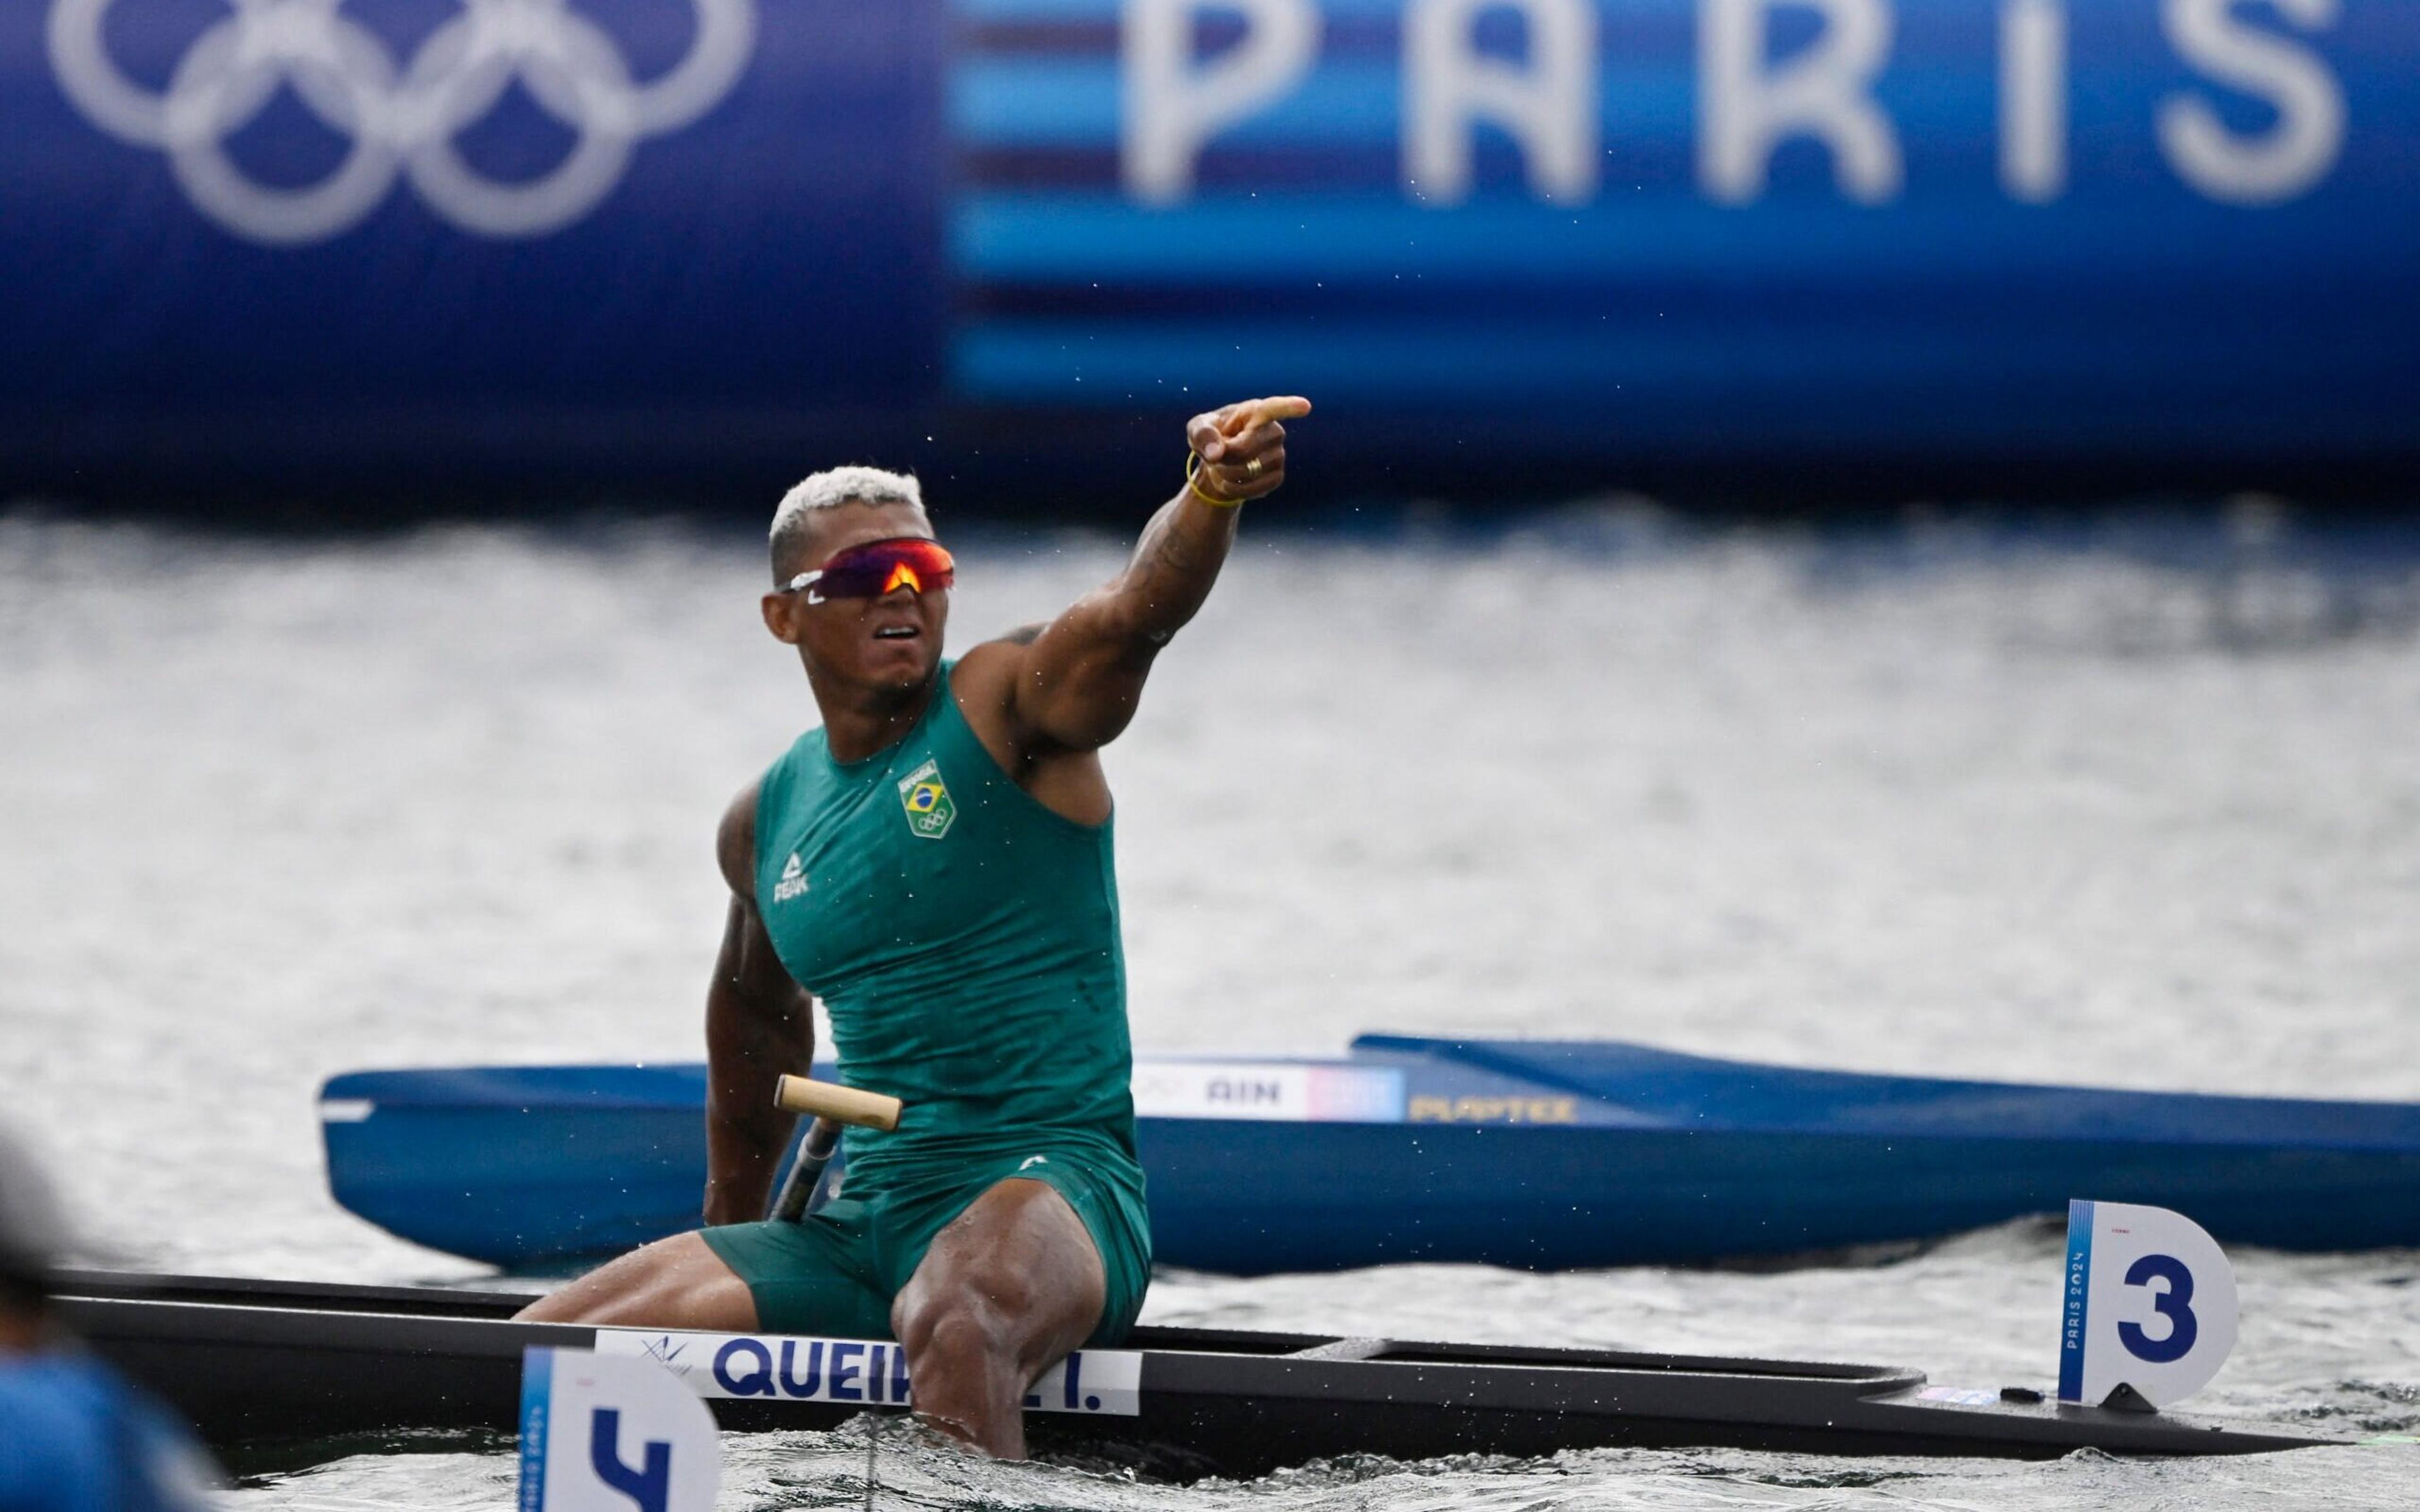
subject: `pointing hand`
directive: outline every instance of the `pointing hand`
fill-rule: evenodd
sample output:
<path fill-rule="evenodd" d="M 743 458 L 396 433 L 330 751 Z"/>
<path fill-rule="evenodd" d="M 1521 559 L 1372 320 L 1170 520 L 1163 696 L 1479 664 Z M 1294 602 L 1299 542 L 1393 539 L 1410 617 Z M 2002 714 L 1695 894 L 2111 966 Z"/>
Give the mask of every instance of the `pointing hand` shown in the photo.
<path fill-rule="evenodd" d="M 1285 422 L 1310 414 L 1311 402 L 1299 396 L 1275 396 L 1242 401 L 1193 417 L 1187 425 L 1188 444 L 1203 461 L 1193 480 L 1202 492 L 1225 500 L 1257 499 L 1276 490 L 1283 482 L 1285 463 Z"/>

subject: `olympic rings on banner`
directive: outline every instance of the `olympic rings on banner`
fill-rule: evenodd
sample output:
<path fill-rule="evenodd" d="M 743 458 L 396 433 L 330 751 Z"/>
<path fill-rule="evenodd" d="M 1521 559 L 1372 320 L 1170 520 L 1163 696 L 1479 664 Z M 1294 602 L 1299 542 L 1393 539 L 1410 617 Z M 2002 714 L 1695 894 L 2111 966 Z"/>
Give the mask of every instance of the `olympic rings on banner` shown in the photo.
<path fill-rule="evenodd" d="M 232 13 L 207 26 L 177 62 L 164 90 L 152 93 L 128 78 L 109 51 L 102 32 L 116 0 L 54 0 L 47 35 L 52 61 L 64 93 L 96 126 L 125 142 L 166 152 L 178 182 L 196 208 L 237 235 L 264 244 L 295 245 L 326 240 L 363 223 L 405 176 L 434 212 L 464 231 L 497 238 L 541 237 L 581 221 L 620 183 L 637 142 L 690 125 L 728 96 L 754 52 L 755 0 L 689 0 L 697 29 L 690 51 L 671 71 L 641 85 L 614 39 L 566 0 L 457 0 L 462 11 L 439 26 L 401 68 L 379 37 L 341 12 L 346 0 L 225 0 Z M 348 146 L 341 162 L 316 183 L 286 189 L 255 181 L 229 155 L 226 145 L 271 103 L 283 85 Z M 575 145 L 557 166 L 531 180 L 504 182 L 483 176 L 462 157 L 455 139 L 494 109 L 518 81 L 539 107 L 575 133 Z"/>

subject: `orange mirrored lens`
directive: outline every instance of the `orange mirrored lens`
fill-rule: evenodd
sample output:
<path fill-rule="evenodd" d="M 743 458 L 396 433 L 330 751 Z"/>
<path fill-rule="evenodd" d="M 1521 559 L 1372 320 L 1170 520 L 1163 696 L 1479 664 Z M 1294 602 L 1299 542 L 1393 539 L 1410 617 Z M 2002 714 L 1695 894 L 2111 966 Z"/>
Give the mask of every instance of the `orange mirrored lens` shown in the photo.
<path fill-rule="evenodd" d="M 927 537 L 903 537 L 863 544 L 835 554 L 814 575 L 815 601 L 835 598 L 876 597 L 905 586 L 920 594 L 948 589 L 954 582 L 954 561 L 947 550 Z"/>

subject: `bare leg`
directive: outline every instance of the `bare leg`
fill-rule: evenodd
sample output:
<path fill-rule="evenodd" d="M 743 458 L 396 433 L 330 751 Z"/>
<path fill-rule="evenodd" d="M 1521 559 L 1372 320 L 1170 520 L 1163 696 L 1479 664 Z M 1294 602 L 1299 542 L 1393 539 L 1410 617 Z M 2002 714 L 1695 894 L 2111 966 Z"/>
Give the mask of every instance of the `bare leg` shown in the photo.
<path fill-rule="evenodd" d="M 692 1231 L 653 1242 L 582 1276 L 518 1313 L 519 1320 L 690 1329 L 727 1333 L 752 1333 L 757 1326 L 756 1307 L 745 1283 Z"/>
<path fill-rule="evenodd" d="M 951 1436 L 1001 1458 L 1023 1458 L 1025 1450 L 1021 1399 L 1034 1379 L 1088 1337 L 1099 1321 L 1106 1297 L 1103 1263 L 1083 1223 L 1055 1189 L 1037 1180 L 1012 1179 L 996 1183 L 939 1234 L 892 1307 L 893 1331 L 908 1351 L 919 1415 Z"/>

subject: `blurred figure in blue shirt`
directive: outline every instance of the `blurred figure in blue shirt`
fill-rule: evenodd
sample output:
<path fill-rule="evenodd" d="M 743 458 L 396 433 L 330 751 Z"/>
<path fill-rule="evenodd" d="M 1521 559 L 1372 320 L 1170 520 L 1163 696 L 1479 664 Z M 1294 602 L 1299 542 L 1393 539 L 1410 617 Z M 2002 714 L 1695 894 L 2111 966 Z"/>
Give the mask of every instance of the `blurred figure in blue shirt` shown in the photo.
<path fill-rule="evenodd" d="M 0 1128 L 0 1512 L 202 1512 L 212 1505 L 218 1470 L 189 1432 L 160 1405 L 58 1329 L 50 1304 L 53 1273 L 67 1248 L 67 1230 L 53 1191 L 21 1144 Z"/>

